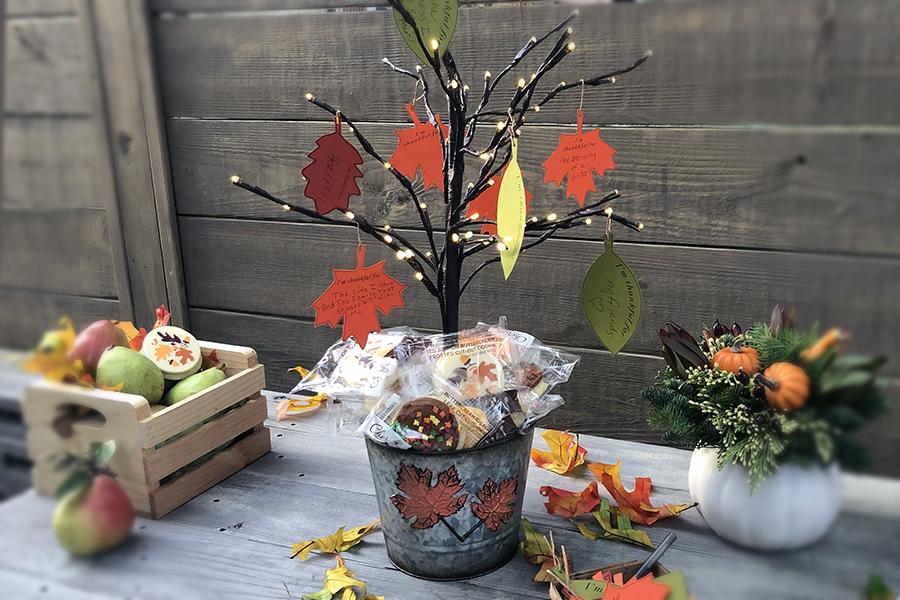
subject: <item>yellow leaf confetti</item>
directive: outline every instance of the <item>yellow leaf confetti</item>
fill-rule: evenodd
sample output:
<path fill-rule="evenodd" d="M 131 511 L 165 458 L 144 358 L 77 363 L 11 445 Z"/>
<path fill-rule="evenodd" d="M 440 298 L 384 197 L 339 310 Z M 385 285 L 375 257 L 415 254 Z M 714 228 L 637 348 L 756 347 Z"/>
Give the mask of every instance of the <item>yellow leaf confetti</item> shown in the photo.
<path fill-rule="evenodd" d="M 380 519 L 366 525 L 346 529 L 342 527 L 333 533 L 316 539 L 306 540 L 292 545 L 292 558 L 299 556 L 301 560 L 306 560 L 310 552 L 314 549 L 321 553 L 332 554 L 338 554 L 355 546 L 361 542 L 363 537 L 377 530 L 380 526 Z"/>

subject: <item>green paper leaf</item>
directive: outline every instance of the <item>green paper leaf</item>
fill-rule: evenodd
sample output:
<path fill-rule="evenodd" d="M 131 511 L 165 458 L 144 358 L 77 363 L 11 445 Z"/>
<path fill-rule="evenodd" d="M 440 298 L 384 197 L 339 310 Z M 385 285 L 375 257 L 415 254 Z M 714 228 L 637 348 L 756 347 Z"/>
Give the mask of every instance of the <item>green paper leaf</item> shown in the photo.
<path fill-rule="evenodd" d="M 426 65 L 431 64 L 430 58 L 432 50 L 430 46 L 431 40 L 436 39 L 439 44 L 438 50 L 439 56 L 443 56 L 448 47 L 456 28 L 458 11 L 458 5 L 457 0 L 399 0 L 401 4 L 414 20 L 422 41 L 428 50 L 428 55 L 423 49 L 416 35 L 415 29 L 407 22 L 399 11 L 393 10 L 395 21 L 402 38 L 417 57 Z"/>
<path fill-rule="evenodd" d="M 612 237 L 608 233 L 605 242 L 605 251 L 592 265 L 585 276 L 582 286 L 582 304 L 585 315 L 599 338 L 610 352 L 618 353 L 632 336 L 638 326 L 642 309 L 642 295 L 638 281 L 629 267 L 613 250 Z"/>
<path fill-rule="evenodd" d="M 689 594 L 683 572 L 679 571 L 674 571 L 658 577 L 653 578 L 655 583 L 662 584 L 669 588 L 669 592 L 665 600 L 689 600 Z"/>
<path fill-rule="evenodd" d="M 592 579 L 574 579 L 569 581 L 569 590 L 577 595 L 580 600 L 598 600 L 602 598 L 608 584 L 606 582 Z"/>
<path fill-rule="evenodd" d="M 498 235 L 505 245 L 505 249 L 500 251 L 501 262 L 504 278 L 508 279 L 515 265 L 523 243 L 524 237 L 526 214 L 526 195 L 521 171 L 517 162 L 517 139 L 514 135 L 510 140 L 511 157 L 504 173 L 500 186 L 497 207 L 497 231 Z"/>
<path fill-rule="evenodd" d="M 598 532 L 577 521 L 575 523 L 580 533 L 589 540 L 594 541 L 601 539 L 609 539 L 637 545 L 650 550 L 654 549 L 652 542 L 646 532 L 634 529 L 629 518 L 620 512 L 612 508 L 606 498 L 601 498 L 599 507 L 590 513 L 603 530 Z"/>

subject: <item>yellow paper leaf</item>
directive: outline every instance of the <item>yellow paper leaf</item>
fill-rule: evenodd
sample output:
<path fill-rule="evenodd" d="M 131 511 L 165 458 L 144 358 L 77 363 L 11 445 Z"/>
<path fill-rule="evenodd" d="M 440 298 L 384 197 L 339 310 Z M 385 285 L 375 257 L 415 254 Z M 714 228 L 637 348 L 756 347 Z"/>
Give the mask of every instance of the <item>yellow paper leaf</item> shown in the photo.
<path fill-rule="evenodd" d="M 298 373 L 301 378 L 303 378 L 307 376 L 309 372 L 309 370 L 299 365 L 288 369 L 288 373 L 292 371 Z"/>
<path fill-rule="evenodd" d="M 57 328 L 45 332 L 37 346 L 31 354 L 21 365 L 24 370 L 33 373 L 40 374 L 50 381 L 83 385 L 89 385 L 84 380 L 84 369 L 81 361 L 69 361 L 68 354 L 73 346 L 76 335 L 71 319 L 66 316 L 59 320 Z"/>
<path fill-rule="evenodd" d="M 276 406 L 276 420 L 281 421 L 286 419 L 291 416 L 308 413 L 318 408 L 328 399 L 324 394 L 317 394 L 314 396 L 299 398 L 287 398 L 279 402 Z"/>
<path fill-rule="evenodd" d="M 357 589 L 362 596 L 362 600 L 384 600 L 384 596 L 368 595 L 365 582 L 355 578 L 354 574 L 350 571 L 341 557 L 337 555 L 335 568 L 327 570 L 325 576 L 322 589 L 315 593 L 305 594 L 303 598 L 311 600 L 330 600 L 340 593 L 340 600 L 356 600 L 361 597 L 357 595 Z"/>
<path fill-rule="evenodd" d="M 306 560 L 310 552 L 314 549 L 321 553 L 336 554 L 349 549 L 360 543 L 363 537 L 377 530 L 380 526 L 380 519 L 376 520 L 369 524 L 348 529 L 340 528 L 331 534 L 319 538 L 302 541 L 292 546 L 292 558 L 299 556 L 302 560 Z"/>
<path fill-rule="evenodd" d="M 524 237 L 526 214 L 526 197 L 522 175 L 517 160 L 517 152 L 518 138 L 514 135 L 510 138 L 511 148 L 511 155 L 509 163 L 504 173 L 500 186 L 497 211 L 497 227 L 498 235 L 504 246 L 500 252 L 501 262 L 505 279 L 509 278 L 521 249 Z"/>
<path fill-rule="evenodd" d="M 548 430 L 541 434 L 550 449 L 549 451 L 532 449 L 531 456 L 534 463 L 540 467 L 562 475 L 566 474 L 584 463 L 587 450 L 578 444 L 579 437 L 570 433 L 553 430 Z"/>

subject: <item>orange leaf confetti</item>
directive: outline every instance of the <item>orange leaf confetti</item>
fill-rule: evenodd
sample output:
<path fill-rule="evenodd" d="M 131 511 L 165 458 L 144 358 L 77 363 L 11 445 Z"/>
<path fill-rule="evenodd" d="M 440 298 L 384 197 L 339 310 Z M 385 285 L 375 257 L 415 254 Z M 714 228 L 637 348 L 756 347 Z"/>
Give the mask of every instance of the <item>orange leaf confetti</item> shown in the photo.
<path fill-rule="evenodd" d="M 577 120 L 577 132 L 573 134 L 561 134 L 558 146 L 544 163 L 545 171 L 544 183 L 554 182 L 559 187 L 567 177 L 566 196 L 574 197 L 583 208 L 587 193 L 596 191 L 593 172 L 596 171 L 601 177 L 606 170 L 614 168 L 613 156 L 616 152 L 600 138 L 600 129 L 596 128 L 586 133 L 582 133 L 583 111 L 579 109 Z"/>
<path fill-rule="evenodd" d="M 651 573 L 639 579 L 631 579 L 623 585 L 618 585 L 614 582 L 609 582 L 602 597 L 602 600 L 665 600 L 668 595 L 670 590 L 668 586 L 654 582 L 654 577 Z"/>
<path fill-rule="evenodd" d="M 333 281 L 326 291 L 313 302 L 312 307 L 316 310 L 315 326 L 326 324 L 335 328 L 343 318 L 342 338 L 346 340 L 351 336 L 355 337 L 358 344 L 364 349 L 370 333 L 380 331 L 380 326 L 376 310 L 385 315 L 393 309 L 404 306 L 402 294 L 406 286 L 384 273 L 385 260 L 368 267 L 365 266 L 365 246 L 359 245 L 357 255 L 357 265 L 355 269 L 333 269 Z"/>
<path fill-rule="evenodd" d="M 596 482 L 591 482 L 580 492 L 575 492 L 564 490 L 550 486 L 542 486 L 539 493 L 547 498 L 545 505 L 548 513 L 569 518 L 574 518 L 580 515 L 590 513 L 600 502 L 599 490 Z"/>
<path fill-rule="evenodd" d="M 678 505 L 666 504 L 660 507 L 654 507 L 650 501 L 650 493 L 653 481 L 648 477 L 635 477 L 635 490 L 627 491 L 624 487 L 620 473 L 620 462 L 614 464 L 598 463 L 590 463 L 588 467 L 617 503 L 617 508 L 634 522 L 646 525 L 651 525 L 661 518 L 675 516 L 697 505 L 694 504 L 682 504 Z"/>
<path fill-rule="evenodd" d="M 570 433 L 553 430 L 548 430 L 541 434 L 549 447 L 549 451 L 532 449 L 531 454 L 532 460 L 537 466 L 561 475 L 565 475 L 584 463 L 587 450 L 578 444 L 579 437 Z"/>

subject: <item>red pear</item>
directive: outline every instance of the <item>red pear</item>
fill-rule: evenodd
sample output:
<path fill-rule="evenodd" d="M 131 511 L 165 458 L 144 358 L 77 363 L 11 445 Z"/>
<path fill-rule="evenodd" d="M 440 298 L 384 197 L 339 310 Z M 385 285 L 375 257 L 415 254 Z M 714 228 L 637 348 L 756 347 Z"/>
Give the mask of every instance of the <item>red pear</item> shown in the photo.
<path fill-rule="evenodd" d="M 53 527 L 60 544 L 74 556 L 91 556 L 117 546 L 129 537 L 135 518 L 135 513 L 132 503 L 115 479 L 106 474 L 96 474 L 87 485 L 71 491 L 64 495 L 59 502 L 53 516 Z"/>
<path fill-rule="evenodd" d="M 86 371 L 92 375 L 96 374 L 97 365 L 103 352 L 111 347 L 120 346 L 128 347 L 128 340 L 125 332 L 109 320 L 101 320 L 93 323 L 81 331 L 75 339 L 74 344 L 68 355 L 70 361 L 80 360 Z"/>

